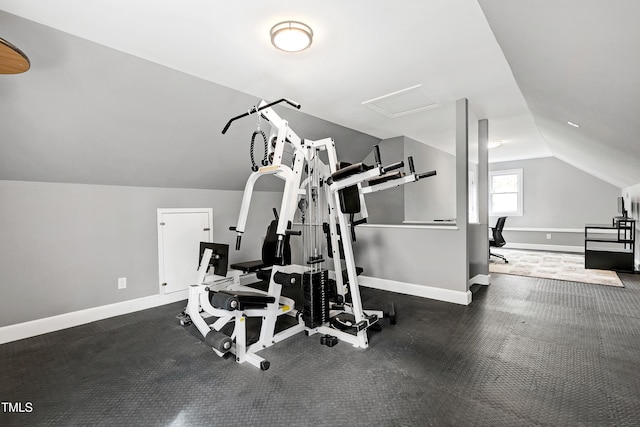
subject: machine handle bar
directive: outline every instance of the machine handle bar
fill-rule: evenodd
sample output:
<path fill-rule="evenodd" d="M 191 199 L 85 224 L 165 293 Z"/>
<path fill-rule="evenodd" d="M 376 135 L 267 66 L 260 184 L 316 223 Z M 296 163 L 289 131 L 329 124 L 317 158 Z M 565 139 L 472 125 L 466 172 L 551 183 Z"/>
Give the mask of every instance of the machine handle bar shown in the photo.
<path fill-rule="evenodd" d="M 404 163 L 403 161 L 399 161 L 399 162 L 394 163 L 384 167 L 384 169 L 383 167 L 385 173 L 404 167 Z"/>
<path fill-rule="evenodd" d="M 297 109 L 301 109 L 301 105 L 295 102 L 285 98 L 269 103 L 259 108 L 254 107 L 248 111 L 229 120 L 222 131 L 222 135 L 226 133 L 233 121 L 234 121 L 260 111 L 282 102 L 285 102 Z"/>
<path fill-rule="evenodd" d="M 374 145 L 373 149 L 374 157 L 376 165 L 380 165 L 381 163 L 381 159 L 379 146 L 378 145 Z"/>
<path fill-rule="evenodd" d="M 285 234 L 288 235 L 293 235 L 298 236 L 302 235 L 302 231 L 300 230 L 285 230 Z"/>
<path fill-rule="evenodd" d="M 436 174 L 436 170 L 431 171 L 427 172 L 417 175 L 418 180 L 421 179 L 433 176 L 437 175 Z"/>
<path fill-rule="evenodd" d="M 413 158 L 414 157 L 410 156 L 408 158 L 409 170 L 411 174 L 415 173 L 415 169 L 414 165 Z"/>
<path fill-rule="evenodd" d="M 362 219 L 352 222 L 352 226 L 356 226 L 362 224 L 367 223 L 367 218 L 362 218 Z"/>

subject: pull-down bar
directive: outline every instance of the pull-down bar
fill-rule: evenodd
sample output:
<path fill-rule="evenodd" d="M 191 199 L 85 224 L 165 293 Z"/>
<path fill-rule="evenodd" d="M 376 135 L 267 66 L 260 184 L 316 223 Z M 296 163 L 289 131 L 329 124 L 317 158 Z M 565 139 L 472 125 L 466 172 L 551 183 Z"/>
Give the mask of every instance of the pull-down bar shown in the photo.
<path fill-rule="evenodd" d="M 254 107 L 248 111 L 229 120 L 223 129 L 222 134 L 226 133 L 230 126 L 234 121 L 258 112 L 262 110 L 283 102 L 285 102 L 297 109 L 301 109 L 301 105 L 295 102 L 285 98 L 272 102 L 263 106 L 259 108 Z"/>

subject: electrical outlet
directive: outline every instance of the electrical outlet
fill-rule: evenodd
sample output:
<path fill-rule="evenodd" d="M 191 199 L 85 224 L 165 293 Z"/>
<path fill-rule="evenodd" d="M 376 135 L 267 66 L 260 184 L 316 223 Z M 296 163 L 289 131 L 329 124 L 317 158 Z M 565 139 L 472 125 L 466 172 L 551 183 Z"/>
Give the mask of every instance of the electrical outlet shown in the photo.
<path fill-rule="evenodd" d="M 122 278 L 118 278 L 118 289 L 125 289 L 127 286 L 127 281 L 126 277 L 120 277 Z"/>
<path fill-rule="evenodd" d="M 546 239 L 549 240 L 553 237 L 552 236 L 551 233 L 547 233 L 546 235 Z"/>

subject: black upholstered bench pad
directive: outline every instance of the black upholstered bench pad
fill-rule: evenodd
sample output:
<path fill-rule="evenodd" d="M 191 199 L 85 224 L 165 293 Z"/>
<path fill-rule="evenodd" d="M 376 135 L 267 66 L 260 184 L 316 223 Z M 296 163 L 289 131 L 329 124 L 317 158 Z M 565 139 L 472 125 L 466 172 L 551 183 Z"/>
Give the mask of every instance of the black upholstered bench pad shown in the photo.
<path fill-rule="evenodd" d="M 261 260 L 257 260 L 255 261 L 251 261 L 231 264 L 229 268 L 236 270 L 240 270 L 246 272 L 253 272 L 261 269 L 268 266 Z"/>
<path fill-rule="evenodd" d="M 341 180 L 358 173 L 364 172 L 373 168 L 372 166 L 369 166 L 363 163 L 357 163 L 342 168 L 333 173 L 331 177 L 333 181 L 337 181 Z"/>

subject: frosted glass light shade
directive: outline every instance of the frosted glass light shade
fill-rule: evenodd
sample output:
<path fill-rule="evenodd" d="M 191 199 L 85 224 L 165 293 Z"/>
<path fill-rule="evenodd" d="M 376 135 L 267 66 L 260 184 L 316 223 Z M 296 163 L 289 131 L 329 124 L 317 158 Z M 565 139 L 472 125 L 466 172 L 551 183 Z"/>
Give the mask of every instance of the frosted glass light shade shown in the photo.
<path fill-rule="evenodd" d="M 278 49 L 288 52 L 298 52 L 309 48 L 312 42 L 313 36 L 313 32 L 310 27 L 303 23 L 296 21 L 284 21 L 273 26 L 271 30 L 271 40 L 273 45 Z"/>

